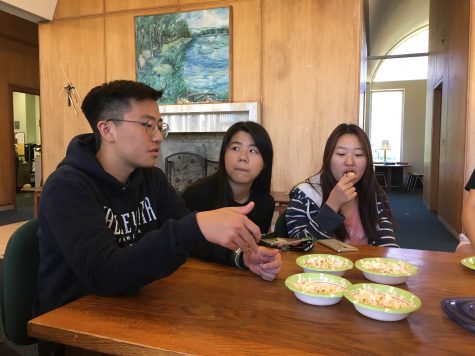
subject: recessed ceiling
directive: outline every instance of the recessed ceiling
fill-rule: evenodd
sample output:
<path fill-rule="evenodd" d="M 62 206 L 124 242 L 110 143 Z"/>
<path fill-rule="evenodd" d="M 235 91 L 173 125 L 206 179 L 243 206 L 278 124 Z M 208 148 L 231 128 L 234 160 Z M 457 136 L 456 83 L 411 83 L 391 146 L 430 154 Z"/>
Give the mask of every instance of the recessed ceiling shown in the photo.
<path fill-rule="evenodd" d="M 429 10 L 430 0 L 365 0 L 366 30 L 366 35 L 368 51 L 367 56 L 381 56 L 386 55 L 397 43 L 416 30 L 429 24 Z M 379 61 L 368 61 L 367 78 L 371 78 L 376 66 Z"/>

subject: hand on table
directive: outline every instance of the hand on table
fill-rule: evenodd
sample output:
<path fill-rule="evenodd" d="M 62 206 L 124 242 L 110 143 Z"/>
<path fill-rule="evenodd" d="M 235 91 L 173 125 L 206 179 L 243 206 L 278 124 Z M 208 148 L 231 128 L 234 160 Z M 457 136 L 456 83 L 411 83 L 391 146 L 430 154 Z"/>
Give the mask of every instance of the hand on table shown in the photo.
<path fill-rule="evenodd" d="M 271 249 L 263 246 L 259 246 L 255 254 L 248 250 L 243 252 L 244 253 L 243 257 L 244 263 L 249 270 L 254 273 L 258 275 L 265 280 L 270 281 L 274 280 L 280 270 L 282 264 L 282 260 L 281 255 L 279 250 L 275 249 Z"/>
<path fill-rule="evenodd" d="M 255 252 L 258 249 L 257 244 L 261 237 L 260 229 L 246 216 L 254 207 L 254 203 L 252 202 L 242 207 L 229 207 L 208 211 L 198 212 L 196 215 L 198 225 L 205 238 L 210 242 L 227 248 L 235 251 L 239 248 L 243 251 L 249 251 L 249 249 Z"/>
<path fill-rule="evenodd" d="M 356 189 L 354 185 L 359 178 L 355 174 L 344 174 L 331 191 L 326 203 L 332 210 L 338 213 L 343 205 L 352 201 L 357 198 L 357 194 Z"/>

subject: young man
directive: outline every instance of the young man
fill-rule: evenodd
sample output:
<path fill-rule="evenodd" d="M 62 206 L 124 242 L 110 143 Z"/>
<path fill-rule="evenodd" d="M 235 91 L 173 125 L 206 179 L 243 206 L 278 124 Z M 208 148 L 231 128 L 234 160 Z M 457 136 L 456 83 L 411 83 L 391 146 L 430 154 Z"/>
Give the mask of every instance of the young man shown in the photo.
<path fill-rule="evenodd" d="M 103 84 L 92 89 L 83 100 L 82 109 L 94 133 L 74 137 L 67 150 L 66 157 L 49 177 L 43 188 L 39 214 L 40 227 L 38 231 L 40 254 L 36 313 L 41 314 L 89 293 L 109 296 L 134 293 L 146 284 L 169 275 L 184 263 L 195 245 L 206 240 L 229 249 L 229 255 L 226 264 L 247 268 L 267 280 L 273 280 L 280 269 L 281 259 L 279 252 L 255 245 L 260 238 L 260 229 L 245 216 L 253 209 L 253 203 L 237 208 L 226 208 L 205 212 L 191 213 L 186 209 L 183 201 L 168 183 L 163 172 L 154 166 L 159 153 L 160 145 L 166 135 L 166 125 L 162 123 L 157 103 L 162 93 L 142 83 L 122 80 Z"/>

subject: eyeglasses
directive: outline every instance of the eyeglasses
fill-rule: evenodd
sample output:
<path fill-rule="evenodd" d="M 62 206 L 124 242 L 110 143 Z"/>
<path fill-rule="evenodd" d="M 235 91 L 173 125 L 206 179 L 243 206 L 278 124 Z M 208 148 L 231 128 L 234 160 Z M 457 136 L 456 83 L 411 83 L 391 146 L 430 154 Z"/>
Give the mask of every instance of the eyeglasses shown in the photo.
<path fill-rule="evenodd" d="M 169 130 L 169 125 L 166 123 L 158 123 L 154 120 L 149 120 L 146 122 L 118 119 L 107 119 L 106 122 L 112 121 L 121 122 L 135 123 L 144 126 L 148 135 L 152 137 L 159 130 L 164 139 L 165 138 L 167 137 Z"/>

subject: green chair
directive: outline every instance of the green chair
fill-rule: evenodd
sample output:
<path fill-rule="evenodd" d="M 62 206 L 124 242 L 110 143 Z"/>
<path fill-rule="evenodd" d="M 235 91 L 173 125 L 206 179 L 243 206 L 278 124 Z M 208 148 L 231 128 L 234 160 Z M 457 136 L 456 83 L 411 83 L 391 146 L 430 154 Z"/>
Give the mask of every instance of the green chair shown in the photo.
<path fill-rule="evenodd" d="M 12 342 L 19 345 L 29 345 L 37 342 L 37 340 L 28 336 L 27 331 L 27 322 L 33 318 L 33 309 L 36 297 L 36 283 L 39 260 L 38 240 L 37 236 L 38 220 L 34 219 L 27 222 L 21 226 L 14 232 L 9 240 L 5 251 L 2 277 L 0 282 L 1 292 L 2 320 L 6 337 Z"/>
<path fill-rule="evenodd" d="M 275 224 L 274 231 L 272 235 L 276 237 L 289 237 L 288 234 L 285 216 L 287 209 L 285 209 L 278 217 Z"/>

